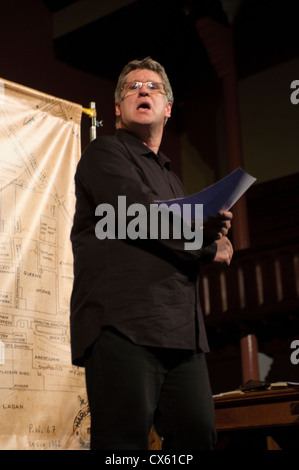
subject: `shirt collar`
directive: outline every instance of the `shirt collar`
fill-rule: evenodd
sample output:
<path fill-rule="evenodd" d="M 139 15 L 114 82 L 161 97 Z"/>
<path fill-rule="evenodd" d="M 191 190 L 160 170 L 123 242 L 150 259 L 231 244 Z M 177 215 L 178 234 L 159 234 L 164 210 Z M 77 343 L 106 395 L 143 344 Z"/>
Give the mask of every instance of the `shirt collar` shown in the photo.
<path fill-rule="evenodd" d="M 121 140 L 125 142 L 130 144 L 140 155 L 153 158 L 163 167 L 166 166 L 169 168 L 171 161 L 166 155 L 159 150 L 157 155 L 149 148 L 139 139 L 132 134 L 127 131 L 123 129 L 117 129 L 115 135 Z"/>

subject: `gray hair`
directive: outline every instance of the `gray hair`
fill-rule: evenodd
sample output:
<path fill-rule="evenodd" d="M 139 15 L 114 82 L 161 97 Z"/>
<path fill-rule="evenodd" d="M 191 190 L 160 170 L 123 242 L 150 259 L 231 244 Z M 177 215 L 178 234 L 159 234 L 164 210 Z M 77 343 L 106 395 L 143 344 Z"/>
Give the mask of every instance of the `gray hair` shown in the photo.
<path fill-rule="evenodd" d="M 139 69 L 146 69 L 151 70 L 159 74 L 165 89 L 167 102 L 173 103 L 174 100 L 173 93 L 168 77 L 163 66 L 156 61 L 150 58 L 151 57 L 147 57 L 141 60 L 133 60 L 128 63 L 123 69 L 118 79 L 115 91 L 115 104 L 120 104 L 122 100 L 122 89 L 126 81 L 126 77 L 131 71 Z M 118 116 L 115 121 L 118 122 L 119 118 Z M 165 124 L 167 120 L 166 118 Z"/>

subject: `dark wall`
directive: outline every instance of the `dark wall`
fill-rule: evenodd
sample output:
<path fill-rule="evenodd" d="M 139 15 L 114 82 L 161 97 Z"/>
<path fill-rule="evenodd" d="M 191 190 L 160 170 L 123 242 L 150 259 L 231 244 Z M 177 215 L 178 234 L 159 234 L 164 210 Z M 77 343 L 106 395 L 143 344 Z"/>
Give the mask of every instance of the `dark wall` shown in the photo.
<path fill-rule="evenodd" d="M 104 120 L 104 127 L 99 129 L 98 135 L 115 133 L 114 114 L 114 93 L 115 83 L 105 79 L 72 67 L 55 58 L 53 43 L 52 24 L 52 15 L 42 0 L 31 0 L 27 2 L 20 0 L 13 0 L 1 3 L 0 26 L 1 47 L 0 52 L 0 77 L 5 79 L 66 100 L 80 104 L 86 108 L 92 100 L 96 102 L 98 118 Z M 163 147 L 173 162 L 173 168 L 180 175 L 180 148 L 174 126 L 169 126 L 165 134 Z M 82 115 L 82 146 L 83 148 L 89 143 L 89 120 L 86 115 Z M 107 48 L 107 44 L 99 45 L 95 50 L 95 60 L 101 60 L 101 47 Z M 111 55 L 115 46 L 111 43 Z"/>

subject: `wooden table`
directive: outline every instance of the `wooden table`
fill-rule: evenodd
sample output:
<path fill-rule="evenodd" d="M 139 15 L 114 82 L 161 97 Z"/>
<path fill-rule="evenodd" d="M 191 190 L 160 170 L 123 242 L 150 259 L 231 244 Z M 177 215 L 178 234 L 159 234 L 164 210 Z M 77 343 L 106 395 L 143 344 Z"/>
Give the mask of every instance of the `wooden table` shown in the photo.
<path fill-rule="evenodd" d="M 214 397 L 215 409 L 215 422 L 218 435 L 218 442 L 216 450 L 232 450 L 249 449 L 270 450 L 281 450 L 286 446 L 299 448 L 299 388 L 282 388 L 284 389 L 268 390 L 256 392 L 250 392 L 239 394 L 226 394 Z M 153 427 L 149 437 L 149 450 L 162 449 L 162 442 Z"/>
<path fill-rule="evenodd" d="M 299 449 L 299 388 L 283 388 L 277 389 L 250 392 L 239 394 L 225 394 L 214 397 L 215 409 L 215 420 L 219 441 L 218 448 L 225 447 L 225 438 L 238 436 L 239 441 L 245 431 L 255 430 L 255 434 L 264 435 L 266 438 L 266 445 L 268 450 L 279 449 L 283 449 L 276 441 L 276 437 L 283 428 L 285 443 L 287 438 L 286 427 L 292 440 L 295 432 L 298 436 L 297 446 Z"/>

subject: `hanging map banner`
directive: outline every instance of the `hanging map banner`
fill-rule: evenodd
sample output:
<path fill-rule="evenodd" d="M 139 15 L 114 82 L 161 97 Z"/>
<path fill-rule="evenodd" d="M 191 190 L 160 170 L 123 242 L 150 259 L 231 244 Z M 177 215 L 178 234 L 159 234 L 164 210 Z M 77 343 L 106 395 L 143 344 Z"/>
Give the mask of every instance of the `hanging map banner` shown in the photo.
<path fill-rule="evenodd" d="M 89 449 L 89 410 L 86 396 L 84 370 L 71 365 L 69 317 L 69 307 L 73 278 L 73 263 L 70 238 L 75 203 L 74 188 L 74 174 L 80 154 L 80 129 L 82 110 L 81 105 L 71 103 L 0 78 L 0 422 L 0 449 L 19 450 Z"/>

